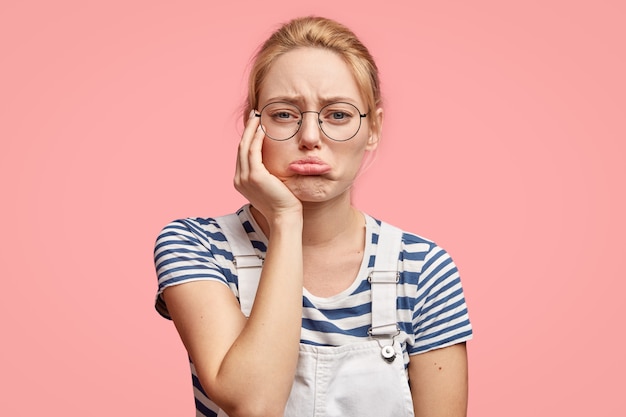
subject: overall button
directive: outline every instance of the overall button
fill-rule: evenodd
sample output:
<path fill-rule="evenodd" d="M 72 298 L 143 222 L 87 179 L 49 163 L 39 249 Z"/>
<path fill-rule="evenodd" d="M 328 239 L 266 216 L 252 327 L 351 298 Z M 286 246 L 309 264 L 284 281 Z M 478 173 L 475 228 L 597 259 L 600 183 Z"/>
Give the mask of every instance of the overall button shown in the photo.
<path fill-rule="evenodd" d="M 384 346 L 381 350 L 381 355 L 386 361 L 390 363 L 394 361 L 396 354 L 394 349 L 393 346 L 389 345 L 388 346 Z"/>

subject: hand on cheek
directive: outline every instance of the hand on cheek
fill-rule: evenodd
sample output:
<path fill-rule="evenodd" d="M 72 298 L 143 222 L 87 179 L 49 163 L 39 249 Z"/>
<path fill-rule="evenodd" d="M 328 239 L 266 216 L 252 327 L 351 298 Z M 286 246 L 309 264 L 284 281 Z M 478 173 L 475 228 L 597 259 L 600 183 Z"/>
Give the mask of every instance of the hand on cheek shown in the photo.
<path fill-rule="evenodd" d="M 234 183 L 235 188 L 258 210 L 269 220 L 274 217 L 285 212 L 301 212 L 301 203 L 285 185 L 275 176 L 268 171 L 262 161 L 262 148 L 265 135 L 260 125 L 260 119 L 256 117 L 254 109 L 250 114 L 239 145 Z"/>

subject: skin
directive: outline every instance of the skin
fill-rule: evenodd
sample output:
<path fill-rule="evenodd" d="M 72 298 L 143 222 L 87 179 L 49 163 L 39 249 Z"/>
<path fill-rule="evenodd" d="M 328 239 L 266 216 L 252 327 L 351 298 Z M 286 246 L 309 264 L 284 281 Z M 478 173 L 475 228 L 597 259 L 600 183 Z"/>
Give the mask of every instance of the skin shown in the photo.
<path fill-rule="evenodd" d="M 166 288 L 163 295 L 180 336 L 196 367 L 200 381 L 208 395 L 231 416 L 282 416 L 290 391 L 297 364 L 301 322 L 302 287 L 318 296 L 330 296 L 348 287 L 355 278 L 361 262 L 365 245 L 365 217 L 351 205 L 350 191 L 365 154 L 375 149 L 379 142 L 383 116 L 382 109 L 371 109 L 356 136 L 347 142 L 333 142 L 321 132 L 313 114 L 307 113 L 299 133 L 289 141 L 278 142 L 264 137 L 257 118 L 250 115 L 239 146 L 234 186 L 252 204 L 252 214 L 269 240 L 267 252 L 256 298 L 249 318 L 245 320 L 235 296 L 221 283 L 201 281 Z M 260 90 L 259 108 L 274 100 L 291 101 L 303 110 L 317 111 L 328 101 L 348 101 L 364 112 L 368 111 L 350 69 L 335 53 L 321 49 L 303 48 L 288 52 L 274 62 Z M 467 366 L 464 344 L 412 356 L 409 369 L 416 416 L 464 416 L 467 400 Z M 294 171 L 291 164 L 304 158 L 314 158 L 328 168 L 320 175 L 308 175 Z M 376 119 L 376 129 L 367 121 Z"/>

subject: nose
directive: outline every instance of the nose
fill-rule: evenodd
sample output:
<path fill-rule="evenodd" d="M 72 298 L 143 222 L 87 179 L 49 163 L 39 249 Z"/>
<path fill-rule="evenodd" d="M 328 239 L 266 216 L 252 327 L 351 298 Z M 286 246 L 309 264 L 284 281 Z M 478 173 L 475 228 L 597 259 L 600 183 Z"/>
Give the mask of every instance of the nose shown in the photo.
<path fill-rule="evenodd" d="M 319 113 L 312 111 L 302 112 L 302 118 L 300 128 L 298 134 L 298 141 L 300 146 L 311 149 L 319 146 L 322 134 L 319 118 Z M 306 117 L 309 112 L 308 119 L 309 119 L 305 124 Z"/>

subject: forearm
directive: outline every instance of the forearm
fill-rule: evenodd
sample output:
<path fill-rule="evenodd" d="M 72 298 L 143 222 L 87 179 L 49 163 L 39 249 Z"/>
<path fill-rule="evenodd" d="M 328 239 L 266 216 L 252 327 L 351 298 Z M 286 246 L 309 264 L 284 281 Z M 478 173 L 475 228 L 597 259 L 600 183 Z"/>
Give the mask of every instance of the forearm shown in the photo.
<path fill-rule="evenodd" d="M 269 415 L 276 413 L 280 415 L 289 395 L 297 363 L 301 328 L 303 272 L 302 251 L 302 217 L 285 215 L 282 219 L 273 219 L 267 253 L 256 297 L 249 319 L 225 356 L 216 377 L 216 383 L 229 398 L 223 398 L 227 404 L 233 407 L 230 411 L 234 416 L 242 406 L 246 413 Z M 236 397 L 245 399 L 245 404 L 241 404 L 241 399 L 232 404 L 232 393 L 237 393 Z"/>

